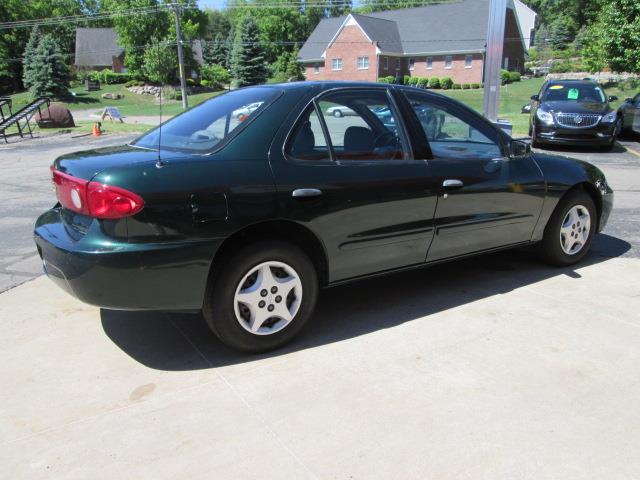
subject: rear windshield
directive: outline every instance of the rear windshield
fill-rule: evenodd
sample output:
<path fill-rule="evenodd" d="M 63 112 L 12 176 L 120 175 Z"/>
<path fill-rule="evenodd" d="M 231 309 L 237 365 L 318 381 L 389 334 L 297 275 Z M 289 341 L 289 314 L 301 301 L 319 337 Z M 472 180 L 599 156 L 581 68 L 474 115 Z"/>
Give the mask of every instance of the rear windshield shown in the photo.
<path fill-rule="evenodd" d="M 544 101 L 565 101 L 588 102 L 603 103 L 607 100 L 602 89 L 596 85 L 585 84 L 569 85 L 555 84 L 548 87 L 545 92 L 542 99 Z"/>
<path fill-rule="evenodd" d="M 132 145 L 145 148 L 192 152 L 207 152 L 222 144 L 229 137 L 238 133 L 250 118 L 265 108 L 279 96 L 281 90 L 274 88 L 262 87 L 236 90 L 206 101 L 199 105 L 168 121 L 160 127 L 153 130 L 135 140 Z"/>

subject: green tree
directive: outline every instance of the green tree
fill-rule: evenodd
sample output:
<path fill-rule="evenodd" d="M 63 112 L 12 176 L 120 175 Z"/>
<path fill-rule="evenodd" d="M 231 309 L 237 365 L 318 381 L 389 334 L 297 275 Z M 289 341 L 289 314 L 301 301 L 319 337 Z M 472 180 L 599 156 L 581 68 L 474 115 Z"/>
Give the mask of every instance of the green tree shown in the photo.
<path fill-rule="evenodd" d="M 52 34 L 46 34 L 39 39 L 37 47 L 33 49 L 33 42 L 29 42 L 31 45 L 28 55 L 25 59 L 23 81 L 33 97 L 45 95 L 59 95 L 68 92 L 69 70 L 63 59 L 60 49 Z"/>
<path fill-rule="evenodd" d="M 222 66 L 227 70 L 229 67 L 229 57 L 232 43 L 231 43 L 230 38 L 225 38 L 222 33 L 218 33 L 212 41 L 206 41 L 203 51 L 203 56 L 206 64 L 217 64 Z"/>
<path fill-rule="evenodd" d="M 252 16 L 247 15 L 242 19 L 237 27 L 231 58 L 231 74 L 235 81 L 236 86 L 240 87 L 264 83 L 267 78 L 268 73 L 265 63 L 265 52 L 260 42 L 260 33 L 257 25 Z"/>
<path fill-rule="evenodd" d="M 589 31 L 589 42 L 585 42 L 584 53 L 586 63 L 594 71 L 606 64 L 614 71 L 623 72 L 640 73 L 640 3 L 636 0 L 611 0 L 604 8 L 598 20 Z"/>
<path fill-rule="evenodd" d="M 549 24 L 549 43 L 552 48 L 558 50 L 563 50 L 569 47 L 570 44 L 575 37 L 577 31 L 575 21 L 570 17 L 566 15 L 559 15 Z"/>
<path fill-rule="evenodd" d="M 178 67 L 177 62 L 177 53 L 166 43 L 162 43 L 155 41 L 144 50 L 142 72 L 146 78 L 155 83 L 164 84 L 171 84 L 175 79 L 175 72 Z"/>
<path fill-rule="evenodd" d="M 303 67 L 298 60 L 298 49 L 293 50 L 295 51 L 282 53 L 274 63 L 272 69 L 272 73 L 270 81 L 276 83 L 283 82 L 304 80 Z"/>

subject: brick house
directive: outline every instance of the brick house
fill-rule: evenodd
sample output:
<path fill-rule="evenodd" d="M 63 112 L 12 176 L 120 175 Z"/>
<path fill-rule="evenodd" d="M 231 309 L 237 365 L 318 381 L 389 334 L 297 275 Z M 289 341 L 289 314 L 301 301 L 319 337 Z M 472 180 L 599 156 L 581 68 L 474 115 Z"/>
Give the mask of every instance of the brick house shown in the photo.
<path fill-rule="evenodd" d="M 462 0 L 454 2 L 428 5 L 421 7 L 379 12 L 365 15 L 353 13 L 345 16 L 321 20 L 300 50 L 299 58 L 305 69 L 306 80 L 335 80 L 376 81 L 380 77 L 402 75 L 425 77 L 451 77 L 455 83 L 479 83 L 483 82 L 484 60 L 489 10 L 489 0 Z M 505 39 L 503 49 L 503 68 L 523 72 L 526 50 L 529 46 L 532 26 L 535 21 L 535 13 L 518 0 L 508 0 L 505 24 Z"/>

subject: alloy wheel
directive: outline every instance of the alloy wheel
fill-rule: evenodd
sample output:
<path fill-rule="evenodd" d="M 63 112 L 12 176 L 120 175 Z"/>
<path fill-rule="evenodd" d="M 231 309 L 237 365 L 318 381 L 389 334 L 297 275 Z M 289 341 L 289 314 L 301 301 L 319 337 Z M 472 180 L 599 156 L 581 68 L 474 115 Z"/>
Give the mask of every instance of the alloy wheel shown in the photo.
<path fill-rule="evenodd" d="M 560 244 L 563 251 L 569 255 L 573 255 L 579 252 L 585 245 L 589 237 L 591 224 L 590 223 L 590 215 L 588 209 L 582 205 L 575 205 L 567 212 L 560 228 Z"/>
<path fill-rule="evenodd" d="M 236 318 L 242 327 L 249 332 L 256 335 L 268 335 L 276 333 L 287 327 L 294 318 L 300 308 L 302 297 L 302 284 L 298 273 L 290 266 L 285 263 L 276 261 L 268 261 L 251 268 L 239 283 L 234 296 L 234 307 Z"/>

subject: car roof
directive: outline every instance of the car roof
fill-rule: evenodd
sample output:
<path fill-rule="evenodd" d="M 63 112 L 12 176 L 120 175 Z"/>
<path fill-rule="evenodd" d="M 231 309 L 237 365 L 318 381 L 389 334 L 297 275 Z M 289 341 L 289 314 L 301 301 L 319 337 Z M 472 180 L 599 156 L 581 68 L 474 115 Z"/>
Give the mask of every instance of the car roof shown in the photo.
<path fill-rule="evenodd" d="M 596 81 L 592 80 L 583 79 L 581 80 L 549 80 L 546 85 L 592 85 L 599 86 L 599 85 Z"/>

